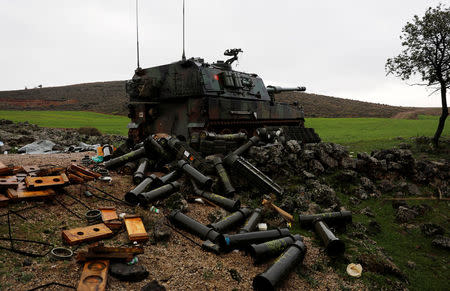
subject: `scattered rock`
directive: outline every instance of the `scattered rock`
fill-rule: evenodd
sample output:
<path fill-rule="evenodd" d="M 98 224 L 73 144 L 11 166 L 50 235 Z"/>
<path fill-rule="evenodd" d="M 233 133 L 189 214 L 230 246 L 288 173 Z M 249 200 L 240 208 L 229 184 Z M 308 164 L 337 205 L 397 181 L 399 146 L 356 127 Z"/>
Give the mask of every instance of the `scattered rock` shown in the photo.
<path fill-rule="evenodd" d="M 349 200 L 350 204 L 355 205 L 357 205 L 361 203 L 361 202 L 362 201 L 357 198 L 352 196 L 352 197 L 349 198 Z"/>
<path fill-rule="evenodd" d="M 411 261 L 407 261 L 407 267 L 411 269 L 415 269 L 417 265 L 416 264 L 415 262 Z"/>
<path fill-rule="evenodd" d="M 141 291 L 165 291 L 166 289 L 165 287 L 159 284 L 157 280 L 154 280 L 152 281 L 141 288 Z"/>
<path fill-rule="evenodd" d="M 179 210 L 184 211 L 188 208 L 188 204 L 181 193 L 175 193 L 170 196 L 165 200 L 165 204 L 167 208 L 174 210 Z"/>
<path fill-rule="evenodd" d="M 323 173 L 325 170 L 323 166 L 319 161 L 315 160 L 311 160 L 309 163 L 309 167 L 313 172 L 318 173 Z"/>
<path fill-rule="evenodd" d="M 425 236 L 430 236 L 443 235 L 444 233 L 444 229 L 438 225 L 437 224 L 429 223 L 425 223 L 420 226 L 420 228 L 422 232 Z"/>
<path fill-rule="evenodd" d="M 367 232 L 372 235 L 375 235 L 381 232 L 381 225 L 377 222 L 373 220 L 371 220 L 368 225 L 368 227 Z"/>
<path fill-rule="evenodd" d="M 112 276 L 122 281 L 135 282 L 141 281 L 142 280 L 148 277 L 149 273 L 142 265 L 129 265 L 122 263 L 112 263 L 110 266 L 110 272 Z"/>
<path fill-rule="evenodd" d="M 211 222 L 209 223 L 214 223 L 220 220 L 226 216 L 226 214 L 223 210 L 219 209 L 221 210 L 216 210 L 212 212 L 208 213 L 207 219 Z"/>
<path fill-rule="evenodd" d="M 358 198 L 362 200 L 367 200 L 369 196 L 368 195 L 366 191 L 361 187 L 359 187 L 355 189 L 354 195 Z"/>
<path fill-rule="evenodd" d="M 375 216 L 370 208 L 371 207 L 366 207 L 362 209 L 361 208 L 360 213 L 365 215 L 369 217 L 375 217 Z"/>
<path fill-rule="evenodd" d="M 241 276 L 238 272 L 238 271 L 234 269 L 230 269 L 229 272 L 232 278 L 233 279 L 238 282 L 241 282 L 242 281 L 242 277 Z"/>
<path fill-rule="evenodd" d="M 401 279 L 406 279 L 405 274 L 385 255 L 380 251 L 374 254 L 363 254 L 359 256 L 359 260 L 365 269 L 369 271 L 375 272 L 381 274 L 389 274 L 397 277 Z"/>
<path fill-rule="evenodd" d="M 397 210 L 396 217 L 396 221 L 403 223 L 407 222 L 413 219 L 419 215 L 417 212 L 411 209 L 404 206 L 400 206 Z"/>
<path fill-rule="evenodd" d="M 392 203 L 392 207 L 395 209 L 397 209 L 401 206 L 406 207 L 408 207 L 408 204 L 403 200 L 393 200 Z"/>
<path fill-rule="evenodd" d="M 351 170 L 343 170 L 339 175 L 339 179 L 341 182 L 350 183 L 354 183 L 357 179 L 358 175 L 355 171 Z"/>
<path fill-rule="evenodd" d="M 291 152 L 296 154 L 301 151 L 301 147 L 297 141 L 298 140 L 290 140 L 286 142 L 286 148 Z"/>
<path fill-rule="evenodd" d="M 361 177 L 360 180 L 361 184 L 366 190 L 373 191 L 374 189 L 374 185 L 373 183 L 369 178 L 365 177 Z"/>
<path fill-rule="evenodd" d="M 330 186 L 316 182 L 313 186 L 310 192 L 311 192 L 312 196 L 312 200 L 322 206 L 328 207 L 332 205 L 337 203 L 338 201 L 335 191 Z"/>
<path fill-rule="evenodd" d="M 172 231 L 171 230 L 167 225 L 165 225 L 163 220 L 161 219 L 156 222 L 153 228 L 154 231 L 153 232 L 154 238 L 156 242 L 167 241 L 168 241 L 171 236 Z"/>
<path fill-rule="evenodd" d="M 450 250 L 450 238 L 445 236 L 438 236 L 432 241 L 432 245 L 437 247 L 445 249 Z"/>

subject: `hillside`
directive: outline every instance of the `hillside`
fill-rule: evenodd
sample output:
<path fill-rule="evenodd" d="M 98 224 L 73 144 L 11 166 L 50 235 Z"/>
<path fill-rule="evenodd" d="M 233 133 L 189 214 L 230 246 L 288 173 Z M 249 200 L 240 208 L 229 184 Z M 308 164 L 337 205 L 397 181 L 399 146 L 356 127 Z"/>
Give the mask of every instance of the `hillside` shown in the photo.
<path fill-rule="evenodd" d="M 126 105 L 127 99 L 125 91 L 125 81 L 111 81 L 109 82 L 102 82 L 79 84 L 66 86 L 6 91 L 0 91 L 0 110 L 81 110 L 112 114 L 127 115 L 127 109 Z M 288 92 L 276 96 L 278 101 L 291 103 L 297 101 L 303 106 L 307 117 L 383 117 L 388 118 L 396 116 L 412 116 L 407 112 L 417 111 L 417 108 L 405 107 L 399 107 L 320 95 L 300 92 Z M 427 113 L 433 113 L 437 109 L 425 109 Z"/>
<path fill-rule="evenodd" d="M 33 110 L 74 110 L 78 111 L 83 110 L 104 113 L 126 115 L 127 111 L 126 103 L 127 99 L 125 92 L 125 81 L 111 81 L 109 82 L 100 82 L 54 87 L 29 89 L 25 90 L 0 91 L 0 109 L 7 110 L 18 110 L 22 109 Z"/>

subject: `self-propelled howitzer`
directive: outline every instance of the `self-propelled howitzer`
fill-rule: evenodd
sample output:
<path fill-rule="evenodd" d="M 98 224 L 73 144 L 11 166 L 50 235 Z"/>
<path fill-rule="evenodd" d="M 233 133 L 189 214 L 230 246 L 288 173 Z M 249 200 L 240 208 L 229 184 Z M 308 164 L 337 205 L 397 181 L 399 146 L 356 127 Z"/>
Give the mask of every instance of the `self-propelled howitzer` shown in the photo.
<path fill-rule="evenodd" d="M 304 91 L 305 87 L 285 88 L 274 86 L 265 86 L 263 80 L 256 74 L 234 71 L 231 66 L 241 49 L 226 50 L 225 55 L 232 56 L 229 60 L 210 64 L 199 58 L 192 58 L 160 66 L 144 69 L 138 68 L 131 80 L 127 81 L 126 90 L 130 100 L 128 107 L 131 121 L 128 125 L 130 139 L 135 143 L 140 142 L 151 134 L 164 132 L 178 137 L 183 140 L 188 140 L 193 134 L 205 131 L 220 133 L 228 133 L 245 132 L 248 136 L 252 136 L 257 128 L 265 127 L 282 128 L 285 133 L 293 132 L 293 138 L 300 140 L 304 143 L 321 141 L 312 129 L 304 128 L 304 111 L 296 104 L 291 104 L 275 102 L 274 94 L 287 91 Z"/>

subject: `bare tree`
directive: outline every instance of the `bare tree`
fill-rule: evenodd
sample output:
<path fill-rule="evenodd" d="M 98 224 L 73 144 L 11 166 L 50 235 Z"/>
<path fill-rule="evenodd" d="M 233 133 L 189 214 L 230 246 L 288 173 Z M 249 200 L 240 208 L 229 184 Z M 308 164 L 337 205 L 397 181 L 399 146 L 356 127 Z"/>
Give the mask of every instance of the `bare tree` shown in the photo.
<path fill-rule="evenodd" d="M 438 146 L 439 139 L 443 130 L 448 113 L 446 94 L 447 90 L 450 86 L 450 8 L 439 4 L 436 8 L 429 7 L 422 18 L 415 15 L 413 21 L 407 23 L 403 29 L 400 38 L 402 42 L 403 51 L 398 56 L 388 59 L 385 66 L 387 73 L 395 75 L 403 80 L 407 80 L 414 75 L 420 76 L 423 83 L 418 85 L 437 87 L 436 91 L 440 90 L 442 103 L 442 111 L 439 121 L 438 127 L 433 138 L 433 143 Z"/>

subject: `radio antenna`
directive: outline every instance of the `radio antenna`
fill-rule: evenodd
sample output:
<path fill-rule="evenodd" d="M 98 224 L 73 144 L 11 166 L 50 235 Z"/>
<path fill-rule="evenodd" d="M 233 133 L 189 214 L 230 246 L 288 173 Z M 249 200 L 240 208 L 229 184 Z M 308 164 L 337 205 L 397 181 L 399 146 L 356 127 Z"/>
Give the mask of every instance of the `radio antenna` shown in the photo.
<path fill-rule="evenodd" d="M 139 34 L 138 11 L 138 0 L 136 0 L 136 31 L 137 47 L 137 68 L 140 68 L 139 57 Z"/>
<path fill-rule="evenodd" d="M 182 60 L 184 61 L 186 60 L 185 53 L 185 0 L 183 0 L 183 47 Z"/>

